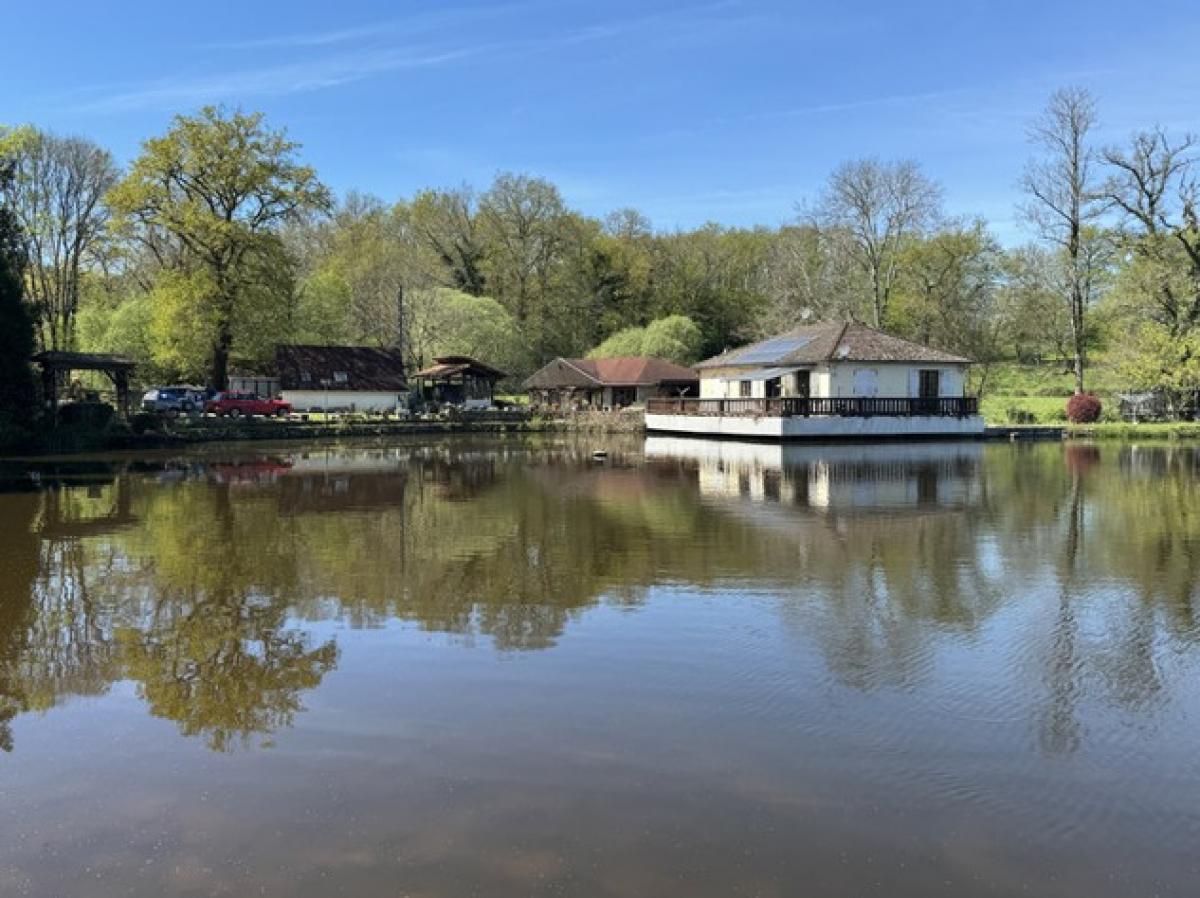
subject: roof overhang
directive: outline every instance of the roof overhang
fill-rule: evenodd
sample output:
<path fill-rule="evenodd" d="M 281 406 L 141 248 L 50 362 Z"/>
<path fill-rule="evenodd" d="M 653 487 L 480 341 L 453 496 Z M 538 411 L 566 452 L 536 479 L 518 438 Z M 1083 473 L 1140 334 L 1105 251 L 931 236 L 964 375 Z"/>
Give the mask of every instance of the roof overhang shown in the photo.
<path fill-rule="evenodd" d="M 785 367 L 778 367 L 755 369 L 728 376 L 725 380 L 754 381 L 764 381 L 782 377 L 812 367 L 810 366 L 789 366 Z"/>

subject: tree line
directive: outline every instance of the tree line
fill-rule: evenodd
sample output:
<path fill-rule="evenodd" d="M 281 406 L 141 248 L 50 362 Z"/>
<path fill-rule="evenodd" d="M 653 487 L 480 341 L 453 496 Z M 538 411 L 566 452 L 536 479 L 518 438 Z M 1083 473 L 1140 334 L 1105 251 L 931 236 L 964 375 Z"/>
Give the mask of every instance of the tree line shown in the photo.
<path fill-rule="evenodd" d="M 1085 89 L 1058 90 L 1029 126 L 1030 160 L 1013 198 L 1034 239 L 1005 248 L 982 219 L 947 215 L 941 187 L 912 160 L 853 159 L 835 169 L 817 195 L 798 200 L 794 220 L 780 227 L 728 227 L 713 223 L 689 230 L 661 231 L 634 208 L 595 218 L 570 208 L 553 182 L 530 174 L 501 172 L 482 190 L 469 185 L 433 188 L 393 201 L 355 192 L 337 198 L 301 158 L 301 147 L 259 114 L 211 107 L 177 118 L 125 168 L 93 141 L 25 126 L 0 130 L 1 257 L 25 308 L 0 300 L 1 315 L 28 315 L 37 348 L 123 352 L 139 360 L 147 377 L 224 385 L 232 369 L 264 370 L 279 341 L 399 346 L 412 365 L 449 351 L 478 355 L 520 377 L 556 355 L 655 353 L 685 363 L 807 320 L 852 318 L 980 361 L 977 389 L 987 390 L 988 363 L 1004 360 L 1057 362 L 1073 371 L 1076 391 L 1087 390 L 1091 355 L 1103 351 L 1131 389 L 1161 389 L 1178 409 L 1200 384 L 1200 239 L 1193 137 L 1155 128 L 1136 133 L 1122 147 L 1096 144 L 1097 102 Z"/>

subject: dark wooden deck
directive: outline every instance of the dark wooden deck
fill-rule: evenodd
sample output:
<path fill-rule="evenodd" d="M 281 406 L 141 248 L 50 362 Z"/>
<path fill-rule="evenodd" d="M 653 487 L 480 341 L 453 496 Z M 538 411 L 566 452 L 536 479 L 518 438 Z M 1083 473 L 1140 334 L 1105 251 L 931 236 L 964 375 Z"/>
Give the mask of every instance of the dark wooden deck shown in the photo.
<path fill-rule="evenodd" d="M 978 398 L 972 397 L 936 398 L 878 397 L 857 397 L 853 398 L 783 397 L 784 398 L 678 399 L 661 398 L 647 400 L 647 414 L 707 416 L 774 417 L 806 417 L 819 416 L 864 417 L 888 416 L 893 417 L 967 417 L 979 414 Z"/>

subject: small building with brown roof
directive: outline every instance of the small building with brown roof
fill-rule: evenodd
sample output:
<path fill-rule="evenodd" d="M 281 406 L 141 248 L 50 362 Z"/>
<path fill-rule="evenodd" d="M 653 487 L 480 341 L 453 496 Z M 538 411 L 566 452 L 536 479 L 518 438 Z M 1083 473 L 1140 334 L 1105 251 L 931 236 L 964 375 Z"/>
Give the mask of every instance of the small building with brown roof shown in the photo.
<path fill-rule="evenodd" d="M 413 382 L 418 384 L 425 399 L 440 403 L 462 406 L 466 408 L 489 408 L 493 403 L 495 386 L 497 382 L 507 377 L 507 373 L 468 356 L 441 356 L 435 358 L 434 364 L 413 374 Z"/>
<path fill-rule="evenodd" d="M 699 381 L 695 370 L 660 359 L 645 357 L 621 357 L 590 359 L 558 357 L 525 380 L 524 387 L 534 404 L 565 410 L 577 410 L 586 408 L 613 409 L 644 403 L 651 398 L 697 396 Z"/>
<path fill-rule="evenodd" d="M 801 326 L 759 342 L 725 352 L 698 364 L 701 398 L 762 398 L 795 397 L 830 398 L 854 397 L 919 398 L 951 398 L 964 396 L 969 359 L 905 340 L 861 324 L 850 322 L 819 322 Z"/>
<path fill-rule="evenodd" d="M 282 398 L 291 404 L 296 411 L 348 411 L 391 412 L 407 405 L 408 389 L 402 356 L 396 350 L 361 346 L 281 345 L 276 348 L 276 364 Z"/>

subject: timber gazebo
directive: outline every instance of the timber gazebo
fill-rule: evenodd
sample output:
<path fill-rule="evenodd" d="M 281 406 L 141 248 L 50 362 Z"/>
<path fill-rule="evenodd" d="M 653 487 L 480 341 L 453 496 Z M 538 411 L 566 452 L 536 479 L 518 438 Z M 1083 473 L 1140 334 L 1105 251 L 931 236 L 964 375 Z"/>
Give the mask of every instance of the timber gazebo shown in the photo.
<path fill-rule="evenodd" d="M 412 377 L 419 382 L 425 396 L 435 402 L 472 407 L 487 407 L 493 403 L 495 384 L 509 375 L 504 372 L 468 356 L 437 356 L 433 365 L 415 373 Z"/>
<path fill-rule="evenodd" d="M 97 371 L 106 374 L 114 385 L 119 413 L 127 417 L 130 411 L 129 396 L 129 381 L 136 364 L 131 358 L 114 354 L 59 351 L 44 351 L 33 356 L 32 361 L 41 368 L 42 398 L 46 408 L 53 413 L 57 410 L 59 385 L 72 371 Z"/>

